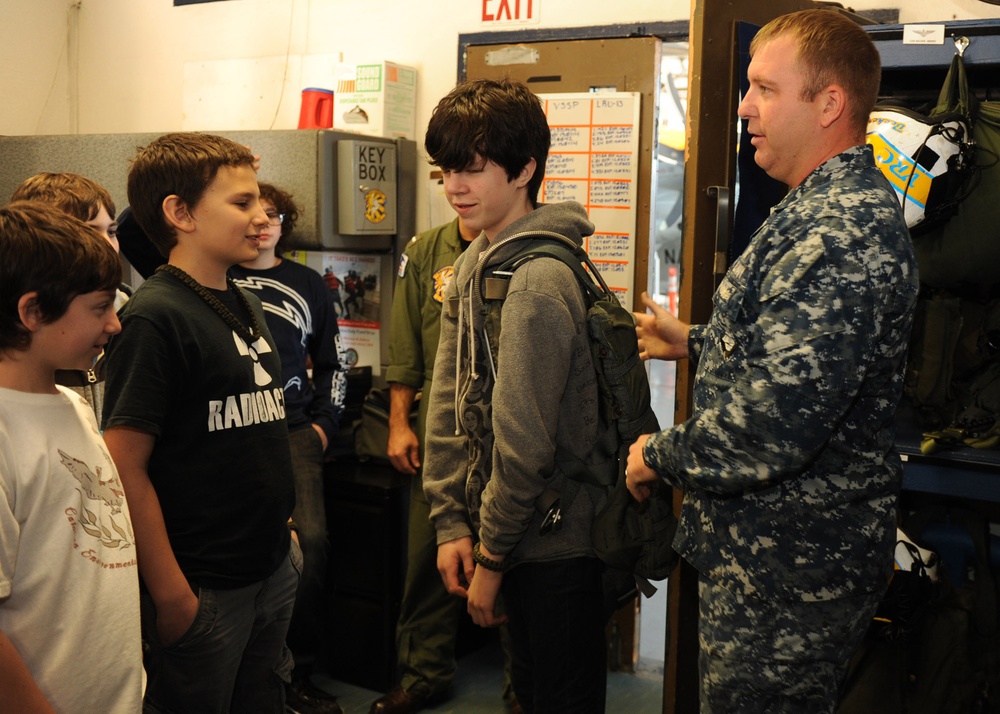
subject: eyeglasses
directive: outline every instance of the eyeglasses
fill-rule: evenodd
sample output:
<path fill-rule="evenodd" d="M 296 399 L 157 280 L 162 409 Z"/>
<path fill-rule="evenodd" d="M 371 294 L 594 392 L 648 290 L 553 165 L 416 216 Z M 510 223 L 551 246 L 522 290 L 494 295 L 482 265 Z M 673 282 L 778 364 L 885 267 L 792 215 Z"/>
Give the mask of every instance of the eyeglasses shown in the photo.
<path fill-rule="evenodd" d="M 266 215 L 270 224 L 273 225 L 282 225 L 284 218 L 284 214 L 275 213 L 273 212 L 266 212 Z"/>

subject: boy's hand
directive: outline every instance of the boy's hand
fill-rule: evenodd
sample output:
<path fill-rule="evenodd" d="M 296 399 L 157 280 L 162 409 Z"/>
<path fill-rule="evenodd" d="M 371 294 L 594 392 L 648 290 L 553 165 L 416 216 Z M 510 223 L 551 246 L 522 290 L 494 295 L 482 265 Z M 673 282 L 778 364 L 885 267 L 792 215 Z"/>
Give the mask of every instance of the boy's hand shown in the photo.
<path fill-rule="evenodd" d="M 471 582 L 475 571 L 474 561 L 472 555 L 472 539 L 469 535 L 443 544 L 438 546 L 437 566 L 445 587 L 450 594 L 460 596 L 464 598 L 468 597 L 467 585 Z"/>
<path fill-rule="evenodd" d="M 260 162 L 261 156 L 257 154 L 253 154 L 253 162 L 251 165 L 255 172 L 259 171 L 261 166 Z M 253 153 L 252 148 L 248 145 L 245 147 Z"/>
<path fill-rule="evenodd" d="M 474 622 L 481 627 L 497 627 L 509 620 L 506 615 L 497 616 L 496 611 L 498 595 L 502 583 L 503 573 L 490 570 L 483 567 L 476 567 L 468 591 L 468 597 L 467 610 Z M 496 560 L 495 556 L 491 553 L 480 542 L 480 548 L 483 555 L 490 560 Z"/>
<path fill-rule="evenodd" d="M 313 422 L 312 426 L 319 436 L 321 443 L 323 452 L 325 453 L 328 447 L 329 443 L 326 434 L 322 428 Z"/>
<path fill-rule="evenodd" d="M 198 608 L 198 598 L 193 591 L 188 590 L 189 596 L 175 602 L 156 604 L 156 625 L 162 646 L 169 646 L 177 642 L 190 628 L 197 614 Z"/>

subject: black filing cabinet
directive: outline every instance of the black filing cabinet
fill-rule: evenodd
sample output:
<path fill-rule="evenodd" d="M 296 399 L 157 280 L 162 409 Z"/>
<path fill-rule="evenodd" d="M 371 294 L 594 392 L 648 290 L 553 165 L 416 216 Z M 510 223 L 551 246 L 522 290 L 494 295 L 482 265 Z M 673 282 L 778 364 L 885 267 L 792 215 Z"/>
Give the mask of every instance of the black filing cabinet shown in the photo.
<path fill-rule="evenodd" d="M 328 575 L 330 674 L 336 679 L 379 692 L 386 691 L 396 684 L 396 656 L 395 635 L 406 565 L 406 541 L 410 479 L 390 467 L 348 460 L 328 462 L 325 471 L 325 496 L 331 549 Z"/>

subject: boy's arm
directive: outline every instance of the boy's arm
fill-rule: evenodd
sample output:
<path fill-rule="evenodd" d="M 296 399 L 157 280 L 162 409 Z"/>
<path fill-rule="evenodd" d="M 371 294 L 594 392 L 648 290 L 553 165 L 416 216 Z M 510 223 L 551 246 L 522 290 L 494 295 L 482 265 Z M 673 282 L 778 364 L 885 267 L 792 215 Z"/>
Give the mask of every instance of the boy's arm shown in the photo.
<path fill-rule="evenodd" d="M 339 329 L 332 294 L 321 278 L 315 281 L 315 289 L 309 292 L 312 296 L 310 309 L 313 313 L 315 332 L 309 337 L 308 350 L 312 364 L 313 398 L 309 408 L 310 419 L 321 434 L 325 448 L 339 430 L 340 421 L 343 413 L 347 387 L 347 368 L 341 364 L 339 351 L 340 347 Z"/>
<path fill-rule="evenodd" d="M 55 710 L 49 703 L 33 678 L 23 659 L 4 632 L 0 630 L 0 692 L 3 692 L 3 711 L 22 712 L 29 714 L 55 714 Z"/>
<path fill-rule="evenodd" d="M 170 645 L 181 637 L 193 621 L 198 609 L 198 599 L 178 565 L 168 538 L 158 497 L 149 479 L 148 464 L 155 442 L 155 436 L 147 432 L 127 427 L 110 427 L 104 431 L 105 441 L 119 472 L 129 506 L 136 540 L 137 560 L 140 575 L 155 604 L 157 616 L 157 629 L 163 645 Z"/>

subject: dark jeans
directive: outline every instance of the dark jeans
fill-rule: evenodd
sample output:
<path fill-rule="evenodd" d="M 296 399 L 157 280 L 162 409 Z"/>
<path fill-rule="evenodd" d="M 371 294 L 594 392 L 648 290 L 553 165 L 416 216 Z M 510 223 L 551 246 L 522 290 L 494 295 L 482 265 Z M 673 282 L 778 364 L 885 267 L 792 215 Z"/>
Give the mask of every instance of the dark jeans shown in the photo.
<path fill-rule="evenodd" d="M 575 558 L 549 562 L 520 564 L 503 576 L 502 592 L 509 620 L 513 687 L 518 700 L 528 714 L 602 714 L 605 710 L 607 661 L 602 580 L 603 564 L 595 558 Z"/>
<path fill-rule="evenodd" d="M 301 550 L 292 542 L 288 557 L 270 577 L 249 586 L 227 590 L 200 589 L 198 611 L 194 621 L 180 640 L 166 647 L 160 644 L 155 626 L 156 610 L 147 592 L 142 591 L 143 634 L 149 646 L 147 665 L 148 679 L 143 711 L 147 714 L 284 713 L 284 683 L 290 678 L 292 659 L 284 642 L 302 565 Z"/>
<path fill-rule="evenodd" d="M 311 425 L 291 431 L 289 435 L 296 496 L 296 504 L 292 515 L 299 529 L 298 534 L 304 562 L 288 636 L 288 642 L 298 662 L 307 662 L 318 655 L 322 645 L 320 633 L 326 630 L 324 591 L 328 563 L 329 545 L 324 499 L 322 442 L 316 430 Z"/>

